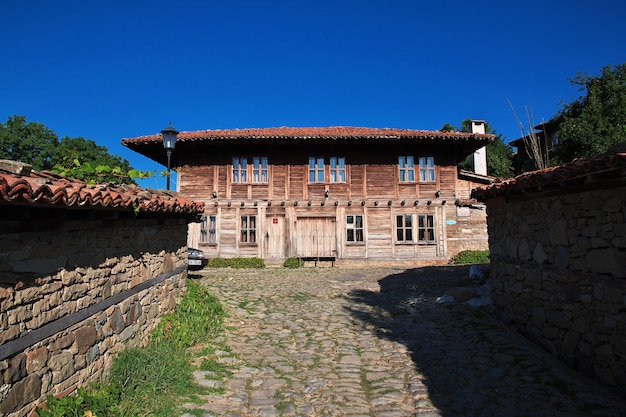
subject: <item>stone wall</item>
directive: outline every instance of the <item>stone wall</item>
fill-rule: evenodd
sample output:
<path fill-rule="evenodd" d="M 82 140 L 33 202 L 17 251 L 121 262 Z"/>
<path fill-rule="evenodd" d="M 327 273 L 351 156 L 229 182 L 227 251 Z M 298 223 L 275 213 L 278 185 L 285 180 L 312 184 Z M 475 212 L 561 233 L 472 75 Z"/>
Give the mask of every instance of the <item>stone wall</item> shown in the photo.
<path fill-rule="evenodd" d="M 447 249 L 448 257 L 452 258 L 460 252 L 467 250 L 489 250 L 488 231 L 486 217 L 486 207 L 482 205 L 466 206 L 458 206 L 450 205 L 446 207 L 446 215 Z"/>
<path fill-rule="evenodd" d="M 515 196 L 487 199 L 489 237 L 491 253 L 491 280 L 494 303 L 503 319 L 511 323 L 523 333 L 574 368 L 608 386 L 626 388 L 626 222 L 624 204 L 626 197 L 626 188 L 603 188 L 611 185 L 596 184 L 594 188 L 564 189 L 556 192 L 530 193 Z"/>
<path fill-rule="evenodd" d="M 40 221 L 35 218 L 28 219 L 28 226 L 0 220 L 0 377 L 0 414 L 13 417 L 26 416 L 49 395 L 65 395 L 91 381 L 97 380 L 106 373 L 115 355 L 126 346 L 143 345 L 162 314 L 171 310 L 185 291 L 187 220 L 179 218 L 153 219 L 105 215 L 97 218 L 50 221 L 51 210 Z"/>

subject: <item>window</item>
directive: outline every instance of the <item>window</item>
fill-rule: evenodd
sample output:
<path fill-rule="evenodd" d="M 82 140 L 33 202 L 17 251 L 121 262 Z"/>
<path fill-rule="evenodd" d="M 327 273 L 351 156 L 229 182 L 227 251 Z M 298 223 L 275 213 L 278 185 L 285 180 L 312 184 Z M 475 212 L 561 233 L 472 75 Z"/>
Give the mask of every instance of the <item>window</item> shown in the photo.
<path fill-rule="evenodd" d="M 268 183 L 268 157 L 253 157 L 253 168 L 252 183 Z"/>
<path fill-rule="evenodd" d="M 427 244 L 431 245 L 435 244 L 434 221 L 434 216 L 432 215 L 418 214 L 418 243 L 423 244 Z"/>
<path fill-rule="evenodd" d="M 419 173 L 421 182 L 435 182 L 435 174 L 434 157 L 419 157 Z"/>
<path fill-rule="evenodd" d="M 247 158 L 235 157 L 233 159 L 233 170 L 232 179 L 233 183 L 247 183 Z"/>
<path fill-rule="evenodd" d="M 398 156 L 399 174 L 399 182 L 415 182 L 415 175 L 414 160 L 413 156 Z"/>
<path fill-rule="evenodd" d="M 346 181 L 345 158 L 343 157 L 330 157 L 330 183 L 342 183 Z"/>
<path fill-rule="evenodd" d="M 347 242 L 364 242 L 363 223 L 363 215 L 346 215 L 346 231 L 347 233 L 346 238 Z"/>
<path fill-rule="evenodd" d="M 396 215 L 396 230 L 397 242 L 413 242 L 412 218 L 412 214 L 407 214 L 403 215 Z"/>
<path fill-rule="evenodd" d="M 256 243 L 256 216 L 252 215 L 241 215 L 240 242 L 242 243 Z"/>
<path fill-rule="evenodd" d="M 324 171 L 324 158 L 309 157 L 309 182 L 312 183 L 321 182 L 322 184 L 325 180 Z"/>
<path fill-rule="evenodd" d="M 203 216 L 201 224 L 201 236 L 200 243 L 212 244 L 216 244 L 216 216 Z"/>

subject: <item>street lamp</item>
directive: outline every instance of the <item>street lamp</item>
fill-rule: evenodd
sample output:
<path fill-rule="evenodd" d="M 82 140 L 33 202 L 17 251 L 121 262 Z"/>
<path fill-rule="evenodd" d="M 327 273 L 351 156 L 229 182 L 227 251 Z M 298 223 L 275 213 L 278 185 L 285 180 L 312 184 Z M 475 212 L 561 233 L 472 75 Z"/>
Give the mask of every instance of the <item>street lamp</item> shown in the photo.
<path fill-rule="evenodd" d="M 170 191 L 170 167 L 171 155 L 175 147 L 176 139 L 179 132 L 172 126 L 170 121 L 170 125 L 162 130 L 161 132 L 163 139 L 163 145 L 167 153 L 167 184 L 166 189 Z"/>

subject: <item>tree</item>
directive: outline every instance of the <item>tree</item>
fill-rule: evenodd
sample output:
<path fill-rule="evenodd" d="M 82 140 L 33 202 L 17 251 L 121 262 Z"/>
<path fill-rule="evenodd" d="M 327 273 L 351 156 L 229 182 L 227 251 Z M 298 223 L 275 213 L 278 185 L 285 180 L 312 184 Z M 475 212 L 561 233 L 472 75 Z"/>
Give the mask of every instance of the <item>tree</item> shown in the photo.
<path fill-rule="evenodd" d="M 106 147 L 97 145 L 94 141 L 80 137 L 76 138 L 65 137 L 60 142 L 54 131 L 39 123 L 27 122 L 25 116 L 14 116 L 8 118 L 6 124 L 0 123 L 0 159 L 8 159 L 31 164 L 35 170 L 51 170 L 61 175 L 90 182 L 110 182 L 135 184 L 129 173 L 135 177 L 144 177 L 147 173 L 140 172 L 133 169 L 128 161 L 117 155 L 111 155 Z"/>
<path fill-rule="evenodd" d="M 486 146 L 487 168 L 488 174 L 497 177 L 502 177 L 507 178 L 513 176 L 514 172 L 512 163 L 513 151 L 510 145 L 506 144 L 503 140 L 502 135 L 491 129 L 489 124 L 485 122 L 485 133 L 493 134 L 497 137 L 494 141 Z M 461 131 L 467 132 L 471 131 L 471 118 L 467 118 L 461 122 Z M 472 169 L 471 155 L 460 163 L 461 168 L 468 169 Z M 459 131 L 456 127 L 446 122 L 440 130 L 445 132 L 452 131 Z"/>
<path fill-rule="evenodd" d="M 572 84 L 581 86 L 580 91 L 586 90 L 586 94 L 569 104 L 563 104 L 562 108 L 555 118 L 559 127 L 557 133 L 559 140 L 557 151 L 557 155 L 562 162 L 568 162 L 575 158 L 596 156 L 605 152 L 610 148 L 618 144 L 626 141 L 626 63 L 615 66 L 608 65 L 603 67 L 600 76 L 591 76 L 586 74 L 578 73 L 573 79 L 569 80 Z"/>
<path fill-rule="evenodd" d="M 57 135 L 51 130 L 42 124 L 33 122 L 26 123 L 26 117 L 17 115 L 12 117 L 8 117 L 6 124 L 0 123 L 0 159 L 5 159 L 28 163 L 38 170 L 51 169 L 54 164 L 52 161 L 55 153 L 58 140 Z"/>

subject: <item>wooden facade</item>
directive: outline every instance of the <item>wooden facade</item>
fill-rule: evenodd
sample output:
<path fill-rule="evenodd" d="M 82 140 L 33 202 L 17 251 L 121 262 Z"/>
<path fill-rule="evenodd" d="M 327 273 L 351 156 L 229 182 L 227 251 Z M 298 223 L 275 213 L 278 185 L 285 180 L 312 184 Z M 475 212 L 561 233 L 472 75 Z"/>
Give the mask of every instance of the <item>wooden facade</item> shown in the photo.
<path fill-rule="evenodd" d="M 201 223 L 189 226 L 188 246 L 201 248 L 208 257 L 258 257 L 278 262 L 290 257 L 309 259 L 331 259 L 341 263 L 372 261 L 424 264 L 443 263 L 463 249 L 488 249 L 485 210 L 469 201 L 471 189 L 489 181 L 486 177 L 458 171 L 457 162 L 494 139 L 491 135 L 464 133 L 362 128 L 280 128 L 266 129 L 185 132 L 180 133 L 172 160 L 178 176 L 177 191 L 186 198 L 205 203 L 205 214 Z M 161 136 L 155 135 L 122 140 L 124 145 L 159 162 L 163 162 Z"/>

